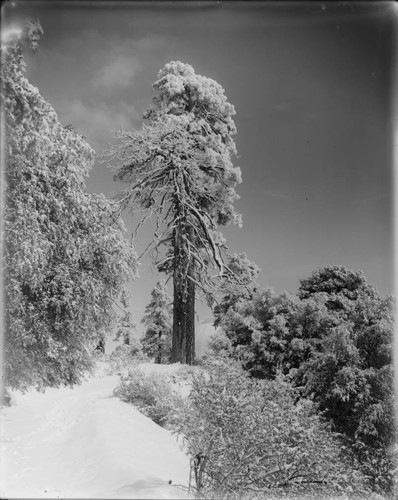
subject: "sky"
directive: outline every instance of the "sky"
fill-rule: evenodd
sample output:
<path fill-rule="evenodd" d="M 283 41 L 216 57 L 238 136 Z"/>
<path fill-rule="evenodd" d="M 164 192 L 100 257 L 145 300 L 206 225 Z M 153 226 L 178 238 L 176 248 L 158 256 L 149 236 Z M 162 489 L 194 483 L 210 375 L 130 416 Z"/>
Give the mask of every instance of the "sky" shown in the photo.
<path fill-rule="evenodd" d="M 223 86 L 228 100 L 235 108 L 237 157 L 233 163 L 242 169 L 243 182 L 236 188 L 240 198 L 235 204 L 243 219 L 243 228 L 231 227 L 222 230 L 231 252 L 243 252 L 261 268 L 259 283 L 278 292 L 285 290 L 296 293 L 300 281 L 325 265 L 343 265 L 350 269 L 361 270 L 383 295 L 394 292 L 394 233 L 393 117 L 396 28 L 396 8 L 394 2 L 184 2 L 24 1 L 15 0 L 7 2 L 2 13 L 3 30 L 19 25 L 29 18 L 39 18 L 44 31 L 37 54 L 26 53 L 29 80 L 54 107 L 62 124 L 71 124 L 99 154 L 111 143 L 113 130 L 139 128 L 142 124 L 142 116 L 152 99 L 152 85 L 166 63 L 176 60 L 191 64 L 198 74 L 214 79 Z M 165 277 L 156 273 L 147 258 L 140 267 L 140 278 L 131 284 L 133 316 L 139 323 L 155 282 Z M 97 160 L 87 181 L 87 190 L 109 196 L 122 188 L 112 180 L 112 172 Z M 151 238 L 150 227 L 141 232 L 137 250 L 143 249 Z M 199 319 L 207 317 L 211 313 L 204 305 L 198 304 Z M 127 227 L 135 223 L 125 216 Z"/>

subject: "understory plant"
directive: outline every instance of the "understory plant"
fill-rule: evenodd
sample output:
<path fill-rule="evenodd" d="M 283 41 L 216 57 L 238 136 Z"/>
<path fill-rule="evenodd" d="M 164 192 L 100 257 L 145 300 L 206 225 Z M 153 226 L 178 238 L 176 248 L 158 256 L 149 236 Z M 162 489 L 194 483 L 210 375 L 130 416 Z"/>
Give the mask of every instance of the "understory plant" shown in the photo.
<path fill-rule="evenodd" d="M 156 423 L 167 428 L 175 410 L 182 405 L 182 398 L 173 391 L 168 377 L 163 376 L 157 373 L 146 374 L 137 367 L 128 371 L 127 375 L 121 376 L 121 381 L 119 385 L 114 391 L 114 395 L 123 401 L 133 404 L 137 409 Z"/>
<path fill-rule="evenodd" d="M 337 438 L 316 414 L 312 403 L 304 399 L 298 400 L 292 387 L 280 377 L 273 381 L 252 380 L 238 364 L 224 358 L 208 358 L 207 373 L 194 374 L 192 381 L 192 390 L 184 406 L 174 420 L 174 430 L 184 436 L 187 449 L 191 457 L 191 486 L 199 498 L 265 498 L 290 497 L 323 498 L 328 497 L 371 498 L 366 478 L 356 467 Z"/>
<path fill-rule="evenodd" d="M 147 357 L 143 354 L 141 346 L 138 340 L 133 339 L 129 344 L 124 344 L 117 346 L 113 352 L 109 356 L 109 370 L 108 370 L 110 374 L 115 374 L 124 372 L 134 367 L 139 363 L 147 360 Z"/>

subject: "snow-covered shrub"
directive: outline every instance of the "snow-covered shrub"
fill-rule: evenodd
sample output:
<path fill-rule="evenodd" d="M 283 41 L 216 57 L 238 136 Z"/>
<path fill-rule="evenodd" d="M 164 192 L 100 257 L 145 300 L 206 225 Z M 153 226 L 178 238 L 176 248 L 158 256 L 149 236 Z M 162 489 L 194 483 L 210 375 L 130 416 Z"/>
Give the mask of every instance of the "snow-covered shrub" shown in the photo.
<path fill-rule="evenodd" d="M 211 354 L 218 355 L 229 355 L 232 351 L 232 342 L 225 333 L 221 330 L 216 330 L 216 332 L 211 335 L 209 343 L 209 350 Z"/>
<path fill-rule="evenodd" d="M 192 388 L 192 381 L 195 376 L 199 373 L 204 373 L 204 368 L 201 366 L 181 365 L 181 368 L 176 372 L 169 375 L 172 386 L 174 391 L 180 395 L 185 400 L 188 396 Z"/>
<path fill-rule="evenodd" d="M 192 381 L 193 387 L 184 408 L 180 410 L 174 422 L 176 432 L 184 436 L 188 452 L 192 458 L 192 471 L 191 482 L 196 490 L 206 498 L 237 498 L 255 496 L 259 498 L 308 495 L 325 497 L 346 495 L 351 498 L 369 498 L 366 478 L 354 468 L 336 438 L 315 413 L 311 402 L 303 399 L 298 402 L 290 385 L 280 378 L 274 381 L 261 381 L 249 378 L 239 365 L 229 360 L 212 358 L 208 360 L 208 373 L 195 375 Z"/>
<path fill-rule="evenodd" d="M 109 364 L 108 373 L 113 374 L 122 373 L 135 366 L 139 363 L 147 360 L 146 356 L 143 353 L 140 345 L 138 341 L 133 341 L 129 344 L 124 344 L 117 347 L 115 349 L 109 356 Z"/>
<path fill-rule="evenodd" d="M 190 383 L 195 375 L 196 375 L 201 372 L 203 372 L 203 368 L 199 366 L 185 365 L 181 365 L 181 368 L 177 371 L 173 377 L 177 378 L 176 379 L 181 381 Z"/>
<path fill-rule="evenodd" d="M 174 412 L 177 407 L 181 406 L 182 402 L 181 398 L 172 390 L 170 381 L 163 375 L 156 373 L 145 374 L 140 369 L 136 368 L 129 371 L 127 375 L 121 377 L 121 381 L 118 387 L 114 391 L 114 395 L 118 397 L 123 401 L 133 404 L 137 409 L 150 418 L 159 425 L 166 427 Z"/>

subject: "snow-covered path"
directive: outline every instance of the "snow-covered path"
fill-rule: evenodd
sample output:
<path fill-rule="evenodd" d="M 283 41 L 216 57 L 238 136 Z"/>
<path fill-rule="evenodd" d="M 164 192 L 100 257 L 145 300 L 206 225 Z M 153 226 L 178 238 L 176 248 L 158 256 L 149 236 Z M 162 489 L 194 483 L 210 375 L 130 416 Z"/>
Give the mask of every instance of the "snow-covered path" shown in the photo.
<path fill-rule="evenodd" d="M 0 498 L 7 498 L 174 498 L 187 498 L 186 493 L 175 485 L 187 485 L 189 473 L 189 461 L 170 432 L 158 426 L 130 405 L 112 397 L 112 391 L 118 382 L 118 376 L 103 376 L 99 375 L 72 389 L 52 389 L 43 394 L 34 391 L 15 397 L 13 407 L 1 409 L 0 462 Z"/>

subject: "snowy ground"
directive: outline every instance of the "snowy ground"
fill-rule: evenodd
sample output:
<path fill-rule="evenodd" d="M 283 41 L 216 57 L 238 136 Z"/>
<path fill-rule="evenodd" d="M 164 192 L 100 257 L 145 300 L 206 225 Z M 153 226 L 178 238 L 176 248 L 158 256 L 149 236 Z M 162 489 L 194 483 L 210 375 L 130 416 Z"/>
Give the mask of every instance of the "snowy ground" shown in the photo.
<path fill-rule="evenodd" d="M 175 436 L 157 425 L 130 405 L 112 396 L 112 391 L 119 381 L 119 376 L 105 376 L 103 368 L 92 378 L 72 389 L 63 388 L 47 390 L 44 394 L 33 391 L 23 395 L 14 393 L 12 407 L 1 409 L 0 422 L 0 498 L 116 498 L 187 498 L 187 492 L 177 485 L 187 486 L 189 475 L 189 459 L 180 448 Z M 154 368 L 146 366 L 145 372 Z"/>

